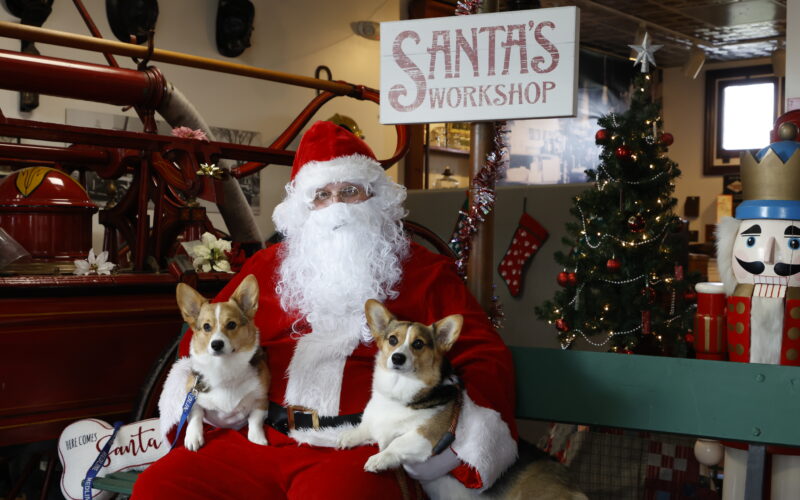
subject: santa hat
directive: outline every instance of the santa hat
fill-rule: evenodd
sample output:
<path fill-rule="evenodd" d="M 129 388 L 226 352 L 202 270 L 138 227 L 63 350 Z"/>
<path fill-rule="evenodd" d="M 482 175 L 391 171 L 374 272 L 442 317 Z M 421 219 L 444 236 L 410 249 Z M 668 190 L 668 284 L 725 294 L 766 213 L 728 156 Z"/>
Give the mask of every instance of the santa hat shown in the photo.
<path fill-rule="evenodd" d="M 343 127 L 327 121 L 318 121 L 311 126 L 303 136 L 296 152 L 291 174 L 291 180 L 286 186 L 287 197 L 274 209 L 273 220 L 277 229 L 284 234 L 305 220 L 317 189 L 333 182 L 348 182 L 362 185 L 368 188 L 373 197 L 382 199 L 385 204 L 398 207 L 398 218 L 405 215 L 400 206 L 405 199 L 405 188 L 393 182 L 385 173 L 372 150 L 366 143 Z"/>
<path fill-rule="evenodd" d="M 307 195 L 324 185 L 334 182 L 350 182 L 365 185 L 369 185 L 380 177 L 385 176 L 383 169 L 372 150 L 366 143 L 344 128 L 329 121 L 318 121 L 312 125 L 302 138 L 296 153 L 291 174 L 291 180 L 296 191 Z"/>

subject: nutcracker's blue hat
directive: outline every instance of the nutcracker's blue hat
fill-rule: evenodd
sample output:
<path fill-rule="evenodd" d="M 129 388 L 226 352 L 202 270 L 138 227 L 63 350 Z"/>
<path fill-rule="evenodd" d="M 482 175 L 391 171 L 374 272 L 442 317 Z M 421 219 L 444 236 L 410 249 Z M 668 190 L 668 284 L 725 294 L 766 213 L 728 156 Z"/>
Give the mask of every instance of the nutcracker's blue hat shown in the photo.
<path fill-rule="evenodd" d="M 755 153 L 745 152 L 741 155 L 741 172 L 743 191 L 743 202 L 736 208 L 736 219 L 761 219 L 800 220 L 800 151 L 800 142 L 789 140 L 775 142 Z"/>

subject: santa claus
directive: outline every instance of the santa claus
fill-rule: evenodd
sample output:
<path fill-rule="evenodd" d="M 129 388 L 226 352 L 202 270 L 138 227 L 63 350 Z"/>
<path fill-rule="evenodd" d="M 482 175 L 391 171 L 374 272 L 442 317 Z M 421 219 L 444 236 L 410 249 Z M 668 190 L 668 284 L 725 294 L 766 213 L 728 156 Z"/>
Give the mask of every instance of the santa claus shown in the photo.
<path fill-rule="evenodd" d="M 205 446 L 195 453 L 179 446 L 147 469 L 135 483 L 134 498 L 387 498 L 412 498 L 421 495 L 419 484 L 407 477 L 419 478 L 430 497 L 449 498 L 447 491 L 457 481 L 477 491 L 486 490 L 515 459 L 517 450 L 514 420 L 514 381 L 511 355 L 464 284 L 451 261 L 408 240 L 401 226 L 406 189 L 388 179 L 369 146 L 341 127 L 328 122 L 317 122 L 305 133 L 298 148 L 285 198 L 276 208 L 272 218 L 285 241 L 254 254 L 216 299 L 225 301 L 244 277 L 253 273 L 259 281 L 261 295 L 256 320 L 272 374 L 267 447 L 256 445 L 247 440 L 246 431 L 206 427 Z M 376 348 L 370 337 L 364 315 L 364 303 L 371 298 L 381 300 L 398 318 L 430 324 L 452 313 L 464 316 L 463 332 L 448 356 L 467 391 L 452 447 L 423 464 L 405 464 L 406 474 L 399 470 L 374 474 L 363 471 L 364 462 L 378 450 L 370 446 L 341 451 L 335 448 L 339 433 L 357 423 L 369 397 Z M 161 400 L 162 425 L 169 428 L 177 423 L 185 389 L 171 374 Z M 180 352 L 188 352 L 188 334 Z"/>
<path fill-rule="evenodd" d="M 717 255 L 720 272 L 727 296 L 727 332 L 728 358 L 733 361 L 800 366 L 800 154 L 796 153 L 800 146 L 795 140 L 782 140 L 774 143 L 754 155 L 747 153 L 742 155 L 741 170 L 744 200 L 736 210 L 736 218 L 727 217 L 719 223 L 717 237 Z M 797 452 L 788 449 L 768 448 L 772 454 L 771 499 L 795 499 L 800 491 L 800 457 L 783 454 Z M 730 445 L 726 447 L 723 498 L 729 500 L 744 498 L 747 453 Z M 788 124 L 795 128 L 781 132 L 783 137 L 796 138 L 797 130 L 793 124 Z"/>

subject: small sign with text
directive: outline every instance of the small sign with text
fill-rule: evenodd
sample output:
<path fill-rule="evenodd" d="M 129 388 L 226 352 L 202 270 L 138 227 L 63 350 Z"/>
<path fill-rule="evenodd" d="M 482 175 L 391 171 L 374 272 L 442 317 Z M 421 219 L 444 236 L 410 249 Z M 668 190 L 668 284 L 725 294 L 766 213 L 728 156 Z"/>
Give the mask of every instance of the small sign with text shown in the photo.
<path fill-rule="evenodd" d="M 381 23 L 381 88 L 380 121 L 384 124 L 476 121 L 574 116 L 576 112 L 579 10 L 574 6 Z"/>

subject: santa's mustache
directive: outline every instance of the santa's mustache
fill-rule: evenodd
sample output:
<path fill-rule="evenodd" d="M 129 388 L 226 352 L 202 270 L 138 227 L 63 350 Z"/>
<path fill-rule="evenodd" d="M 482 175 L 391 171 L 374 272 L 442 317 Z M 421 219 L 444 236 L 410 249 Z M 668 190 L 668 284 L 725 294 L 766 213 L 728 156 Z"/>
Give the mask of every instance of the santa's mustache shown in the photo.
<path fill-rule="evenodd" d="M 774 266 L 774 271 L 776 275 L 783 276 L 791 276 L 800 272 L 800 264 L 796 264 L 776 263 Z M 764 263 L 760 261 L 745 262 L 740 259 L 736 258 L 737 261 L 742 268 L 750 274 L 759 275 L 765 271 L 766 267 Z"/>

